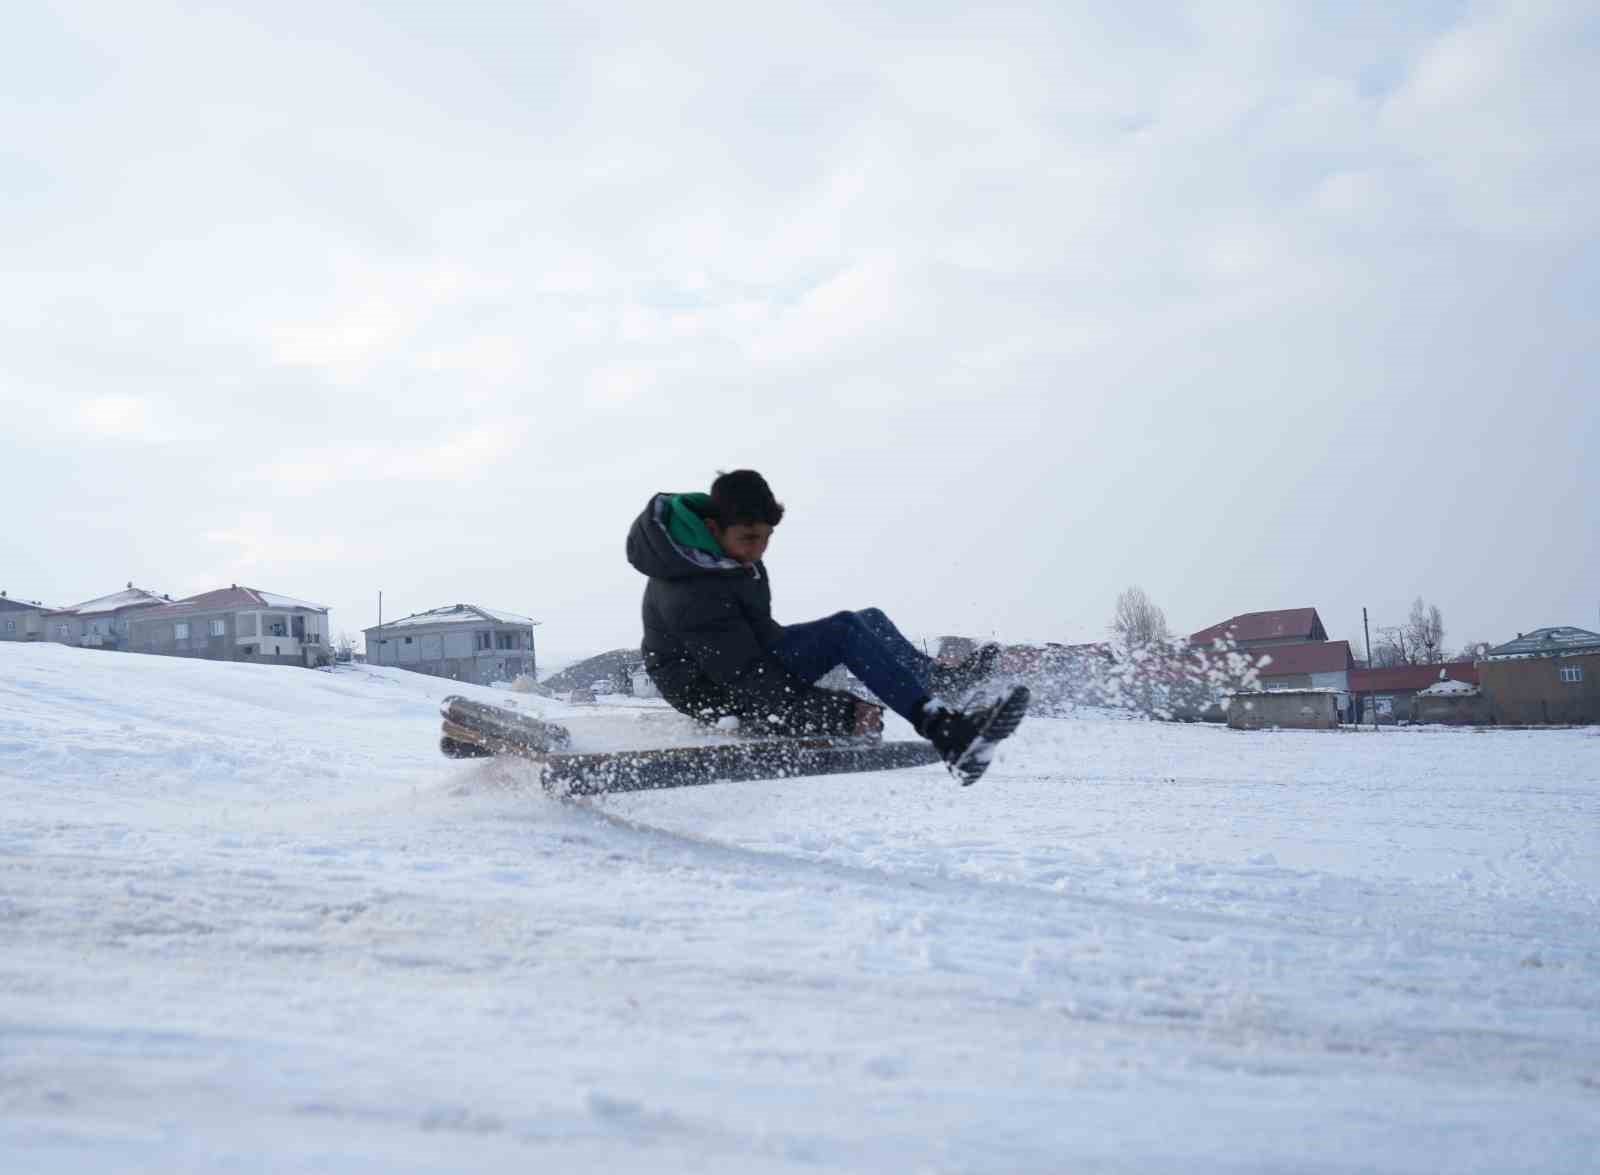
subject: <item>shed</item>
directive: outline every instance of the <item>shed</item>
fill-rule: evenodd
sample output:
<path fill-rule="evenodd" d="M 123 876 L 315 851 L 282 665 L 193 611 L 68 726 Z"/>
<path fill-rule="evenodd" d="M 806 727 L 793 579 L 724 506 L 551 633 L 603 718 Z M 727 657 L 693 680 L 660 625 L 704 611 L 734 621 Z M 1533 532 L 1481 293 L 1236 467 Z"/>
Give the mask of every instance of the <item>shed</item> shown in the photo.
<path fill-rule="evenodd" d="M 1232 693 L 1228 696 L 1227 720 L 1230 728 L 1243 730 L 1286 729 L 1336 730 L 1339 726 L 1339 696 L 1336 691 L 1311 689 Z"/>

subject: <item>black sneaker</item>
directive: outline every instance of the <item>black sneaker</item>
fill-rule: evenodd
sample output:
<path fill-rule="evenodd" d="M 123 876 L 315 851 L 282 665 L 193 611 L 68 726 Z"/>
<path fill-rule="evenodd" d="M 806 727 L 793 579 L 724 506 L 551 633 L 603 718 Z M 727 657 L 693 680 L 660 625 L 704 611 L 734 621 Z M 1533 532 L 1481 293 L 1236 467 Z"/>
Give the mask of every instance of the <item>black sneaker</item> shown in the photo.
<path fill-rule="evenodd" d="M 961 698 L 993 675 L 998 665 L 1002 649 L 999 644 L 991 642 L 983 645 L 956 665 L 942 665 L 935 668 L 930 677 L 930 692 L 936 697 Z"/>
<path fill-rule="evenodd" d="M 917 727 L 919 733 L 933 743 L 950 771 L 966 786 L 976 782 L 988 768 L 999 743 L 1014 732 L 1026 713 L 1030 697 L 1027 687 L 1017 686 L 997 701 L 965 710 L 956 710 L 935 698 L 927 703 Z"/>

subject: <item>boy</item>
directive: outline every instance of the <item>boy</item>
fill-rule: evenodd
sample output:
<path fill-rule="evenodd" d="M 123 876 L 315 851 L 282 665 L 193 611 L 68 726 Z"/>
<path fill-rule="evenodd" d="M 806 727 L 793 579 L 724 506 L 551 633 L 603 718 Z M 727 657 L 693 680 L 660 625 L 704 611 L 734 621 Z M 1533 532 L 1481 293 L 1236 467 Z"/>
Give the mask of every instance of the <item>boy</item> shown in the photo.
<path fill-rule="evenodd" d="M 950 770 L 968 785 L 987 769 L 997 743 L 1012 734 L 1027 709 L 1028 690 L 1017 686 L 999 701 L 962 710 L 951 703 L 993 673 L 1000 646 L 987 644 L 957 666 L 939 666 L 907 641 L 881 611 L 842 612 L 811 623 L 785 627 L 772 620 L 770 588 L 762 556 L 784 510 L 759 472 L 740 470 L 719 475 L 708 494 L 655 494 L 632 526 L 627 541 L 627 560 L 648 578 L 643 601 L 643 654 L 648 674 L 674 709 L 708 722 L 732 715 L 753 726 L 783 734 L 872 735 L 882 731 L 881 709 L 850 694 L 818 688 L 814 683 L 841 662 L 937 748 Z"/>

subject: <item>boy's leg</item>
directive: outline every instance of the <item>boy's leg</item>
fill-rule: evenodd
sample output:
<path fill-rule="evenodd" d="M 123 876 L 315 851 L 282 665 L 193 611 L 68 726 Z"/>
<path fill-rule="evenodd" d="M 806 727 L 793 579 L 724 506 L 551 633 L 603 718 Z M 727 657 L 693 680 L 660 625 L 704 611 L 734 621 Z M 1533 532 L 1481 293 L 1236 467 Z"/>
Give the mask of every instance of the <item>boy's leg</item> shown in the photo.
<path fill-rule="evenodd" d="M 925 676 L 913 671 L 914 660 L 906 655 L 917 651 L 895 632 L 904 649 L 878 635 L 882 625 L 863 619 L 863 613 L 842 612 L 818 621 L 787 627 L 783 638 L 770 649 L 787 671 L 812 684 L 837 664 L 844 664 L 891 709 L 914 723 L 916 707 L 928 697 Z M 883 624 L 889 623 L 879 611 Z"/>
<path fill-rule="evenodd" d="M 881 609 L 869 608 L 854 613 L 865 627 L 882 641 L 899 663 L 926 687 L 936 666 L 936 662 L 910 642 L 898 629 Z"/>

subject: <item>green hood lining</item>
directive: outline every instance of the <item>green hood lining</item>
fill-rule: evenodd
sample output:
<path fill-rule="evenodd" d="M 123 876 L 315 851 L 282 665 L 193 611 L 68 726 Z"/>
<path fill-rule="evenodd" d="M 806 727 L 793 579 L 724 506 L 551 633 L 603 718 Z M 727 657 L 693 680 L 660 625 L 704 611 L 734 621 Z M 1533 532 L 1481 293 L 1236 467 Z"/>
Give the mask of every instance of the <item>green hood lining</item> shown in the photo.
<path fill-rule="evenodd" d="M 707 526 L 703 516 L 712 512 L 712 499 L 707 493 L 684 493 L 669 496 L 665 513 L 665 522 L 670 537 L 681 546 L 706 552 L 720 558 L 725 557 L 723 550 Z"/>

